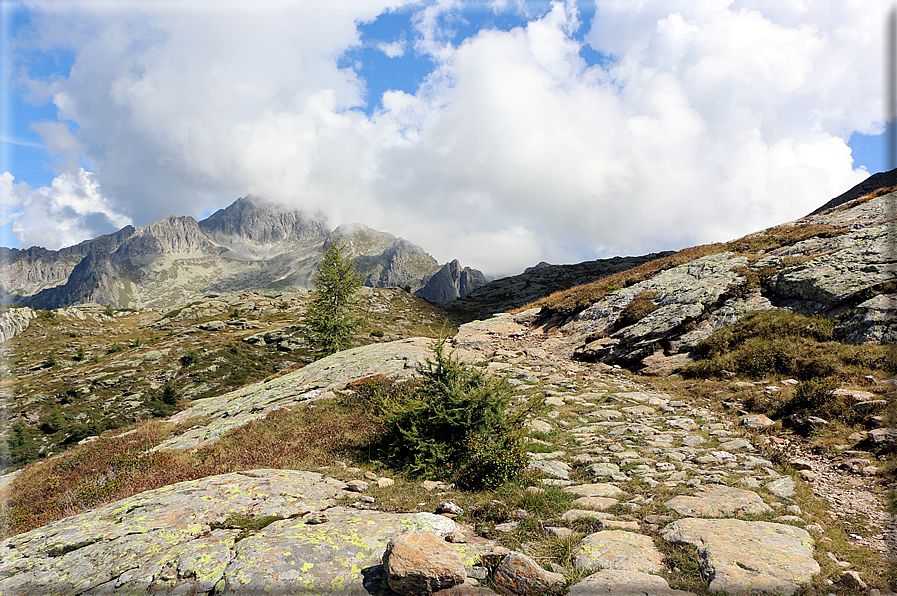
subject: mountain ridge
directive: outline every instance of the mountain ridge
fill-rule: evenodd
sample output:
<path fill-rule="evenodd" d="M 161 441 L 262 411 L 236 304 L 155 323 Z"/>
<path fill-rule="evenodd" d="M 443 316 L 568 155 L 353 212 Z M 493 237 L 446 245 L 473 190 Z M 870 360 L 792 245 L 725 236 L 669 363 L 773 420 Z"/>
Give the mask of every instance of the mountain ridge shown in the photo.
<path fill-rule="evenodd" d="M 193 296 L 245 289 L 284 288 L 310 289 L 318 261 L 327 242 L 340 237 L 346 242 L 368 287 L 404 287 L 426 299 L 433 300 L 434 290 L 426 285 L 441 269 L 436 260 L 420 247 L 400 237 L 359 224 L 342 225 L 331 231 L 323 218 L 287 208 L 247 195 L 199 222 L 189 216 L 170 216 L 137 229 L 129 225 L 116 232 L 55 251 L 37 247 L 26 249 L 0 249 L 0 258 L 4 264 L 0 287 L 5 302 L 38 308 L 57 308 L 94 301 L 118 307 L 170 307 Z M 480 281 L 465 284 L 464 292 L 485 281 L 483 274 L 470 270 L 471 279 Z"/>

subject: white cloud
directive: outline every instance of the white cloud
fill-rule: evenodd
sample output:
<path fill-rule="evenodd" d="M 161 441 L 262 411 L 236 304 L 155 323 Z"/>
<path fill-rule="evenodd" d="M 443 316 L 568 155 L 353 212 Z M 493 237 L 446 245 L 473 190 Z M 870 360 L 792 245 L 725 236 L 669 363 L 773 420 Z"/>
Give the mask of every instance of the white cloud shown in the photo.
<path fill-rule="evenodd" d="M 399 1 L 332 3 L 268 2 L 251 11 L 243 5 L 212 11 L 187 10 L 174 3 L 122 2 L 111 5 L 37 2 L 35 47 L 69 43 L 78 55 L 69 77 L 30 87 L 56 102 L 62 122 L 37 125 L 49 150 L 64 155 L 66 164 L 91 163 L 103 185 L 106 214 L 128 213 L 139 226 L 172 214 L 200 215 L 249 192 L 330 216 L 331 222 L 358 221 L 416 241 L 442 262 L 455 258 L 494 274 L 514 273 L 541 260 L 567 262 L 652 251 L 729 238 L 804 215 L 867 176 L 853 169 L 846 138 L 852 131 L 877 132 L 881 126 L 880 11 L 873 0 L 838 2 L 695 0 L 598 1 L 595 22 L 580 24 L 575 2 L 554 2 L 547 14 L 511 31 L 486 31 L 455 45 L 450 32 L 462 24 L 460 0 L 441 0 L 419 9 L 407 44 L 432 57 L 438 66 L 415 94 L 390 90 L 382 99 L 382 109 L 369 117 L 359 109 L 365 96 L 363 73 L 338 68 L 338 56 L 360 43 L 357 25 L 399 5 Z M 605 67 L 586 65 L 573 34 L 580 25 L 588 29 L 587 42 L 616 59 Z M 389 55 L 406 48 L 387 44 L 380 48 Z M 513 3 L 492 2 L 493 11 Z"/>
<path fill-rule="evenodd" d="M 26 183 L 15 183 L 14 178 L 8 171 L 0 175 L 0 201 L 5 215 L 11 222 L 12 233 L 26 246 L 42 246 L 49 249 L 57 249 L 75 244 L 85 239 L 115 231 L 131 223 L 131 219 L 120 213 L 101 193 L 95 175 L 78 167 L 77 171 L 64 173 L 54 179 L 49 187 L 32 188 Z"/>
<path fill-rule="evenodd" d="M 402 39 L 388 43 L 383 42 L 378 44 L 376 47 L 390 58 L 395 58 L 403 56 L 405 53 L 405 48 L 407 44 L 406 39 Z"/>

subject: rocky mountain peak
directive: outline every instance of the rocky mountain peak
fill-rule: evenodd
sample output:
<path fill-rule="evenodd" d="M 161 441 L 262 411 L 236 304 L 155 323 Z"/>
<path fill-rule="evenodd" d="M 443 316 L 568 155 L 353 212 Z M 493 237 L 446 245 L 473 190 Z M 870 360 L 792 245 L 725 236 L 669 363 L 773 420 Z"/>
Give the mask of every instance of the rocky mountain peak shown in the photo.
<path fill-rule="evenodd" d="M 301 211 L 293 210 L 248 195 L 238 199 L 228 207 L 219 210 L 199 223 L 199 227 L 211 238 L 216 241 L 231 239 L 235 237 L 258 244 L 274 244 L 287 240 L 306 242 L 324 241 L 328 234 L 328 230 L 323 219 L 309 216 Z"/>
<path fill-rule="evenodd" d="M 462 267 L 457 259 L 445 265 L 429 279 L 426 285 L 414 294 L 431 302 L 445 302 L 465 296 L 474 290 L 486 284 L 486 279 L 483 273 L 469 267 Z"/>

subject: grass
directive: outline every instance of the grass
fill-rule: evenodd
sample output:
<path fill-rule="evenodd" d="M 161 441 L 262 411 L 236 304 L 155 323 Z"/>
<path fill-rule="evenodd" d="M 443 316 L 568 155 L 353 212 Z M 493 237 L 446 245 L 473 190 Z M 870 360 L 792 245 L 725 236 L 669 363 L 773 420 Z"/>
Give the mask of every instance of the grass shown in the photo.
<path fill-rule="evenodd" d="M 701 360 L 686 367 L 683 371 L 685 377 L 722 378 L 735 374 L 740 377 L 760 379 L 772 376 L 782 378 L 792 377 L 802 380 L 818 378 L 836 378 L 845 382 L 854 381 L 870 374 L 880 379 L 897 374 L 897 354 L 889 346 L 871 345 L 850 345 L 833 341 L 834 322 L 828 319 L 800 315 L 780 310 L 751 312 L 733 325 L 717 331 L 698 345 L 695 352 Z"/>
<path fill-rule="evenodd" d="M 177 317 L 166 317 L 164 312 L 118 310 L 118 317 L 82 320 L 43 310 L 24 333 L 4 344 L 10 349 L 9 368 L 3 371 L 4 390 L 13 397 L 8 404 L 10 418 L 21 418 L 35 447 L 21 450 L 22 457 L 3 456 L 0 465 L 17 468 L 40 457 L 71 448 L 79 439 L 143 419 L 170 415 L 194 399 L 218 395 L 304 365 L 311 360 L 308 350 L 279 351 L 276 345 L 256 346 L 240 340 L 248 331 L 229 327 L 220 332 L 196 332 L 195 324 L 225 317 L 232 310 L 230 302 L 251 303 L 252 297 L 242 293 L 227 296 L 211 305 L 208 301 L 185 304 Z M 370 332 L 380 328 L 390 340 L 413 336 L 436 336 L 445 320 L 440 310 L 399 290 L 374 290 L 364 293 L 362 300 L 373 312 L 370 329 L 362 330 L 358 338 L 360 344 L 381 340 Z M 264 315 L 246 306 L 259 333 L 276 329 L 292 332 L 303 311 L 305 294 L 283 294 Z M 57 406 L 71 432 L 46 432 L 39 428 Z M 166 383 L 172 384 L 179 399 L 177 404 L 163 402 L 161 392 Z M 60 401 L 49 396 L 57 396 L 71 387 L 77 388 L 84 397 Z M 400 312 L 405 320 L 401 328 L 390 325 L 387 318 Z M 149 350 L 162 353 L 151 361 L 143 358 Z M 55 364 L 41 369 L 52 352 Z M 451 334 L 455 329 L 447 326 L 444 333 Z M 208 315 L 220 307 L 219 316 Z"/>
<path fill-rule="evenodd" d="M 293 469 L 315 469 L 341 459 L 360 459 L 374 427 L 367 416 L 334 403 L 328 405 L 302 406 L 289 410 L 279 410 L 230 432 L 211 445 L 190 451 L 145 452 L 179 430 L 168 423 L 152 421 L 131 428 L 132 433 L 122 436 L 107 436 L 29 466 L 14 481 L 5 504 L 0 511 L 4 536 L 14 535 L 137 493 L 179 482 L 235 471 L 262 468 Z"/>

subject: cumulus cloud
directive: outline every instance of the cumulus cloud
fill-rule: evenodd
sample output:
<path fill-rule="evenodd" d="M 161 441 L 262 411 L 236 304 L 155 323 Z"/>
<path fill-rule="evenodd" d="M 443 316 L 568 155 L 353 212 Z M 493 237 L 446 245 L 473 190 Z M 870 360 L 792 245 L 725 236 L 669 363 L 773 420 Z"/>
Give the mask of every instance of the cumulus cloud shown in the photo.
<path fill-rule="evenodd" d="M 383 42 L 378 44 L 377 48 L 389 57 L 392 58 L 402 57 L 405 53 L 405 48 L 407 44 L 406 40 L 402 39 L 389 43 Z"/>
<path fill-rule="evenodd" d="M 400 235 L 426 248 L 442 262 L 455 258 L 493 274 L 512 274 L 539 261 L 566 262 L 653 251 L 730 238 L 804 215 L 869 175 L 854 169 L 846 139 L 851 132 L 875 133 L 881 131 L 880 12 L 874 1 L 815 3 L 774 0 L 645 0 L 639 3 L 598 0 L 594 21 L 581 23 L 575 2 L 553 2 L 549 11 L 510 31 L 485 30 L 457 44 L 452 33 L 463 21 L 461 0 L 440 0 L 418 8 L 407 46 L 432 58 L 436 67 L 415 93 L 392 90 L 370 101 L 383 106 L 370 116 L 363 111 L 364 74 L 339 66 L 339 56 L 361 43 L 357 26 L 401 5 L 401 0 L 319 4 L 270 1 L 250 10 L 225 3 L 215 11 L 188 10 L 177 4 L 121 0 L 113 5 L 35 2 L 35 46 L 68 45 L 78 55 L 69 75 L 58 80 L 21 82 L 56 105 L 60 121 L 38 125 L 48 149 L 63 156 L 67 172 L 75 162 L 94 164 L 106 197 L 94 213 L 127 214 L 139 226 L 172 214 L 200 215 L 248 193 L 327 215 L 333 223 L 357 221 Z M 584 43 L 610 57 L 603 65 L 590 65 L 581 57 Z M 13 193 L 32 198 L 50 212 L 49 190 Z M 86 188 L 82 174 L 65 174 L 72 187 Z M 495 2 L 491 10 L 520 10 L 519 3 Z M 406 45 L 379 48 L 398 57 Z"/>
<path fill-rule="evenodd" d="M 76 172 L 66 172 L 55 178 L 49 187 L 32 188 L 25 182 L 15 183 L 14 178 L 8 171 L 0 175 L 0 205 L 4 210 L 4 214 L 11 222 L 12 233 L 21 240 L 24 246 L 42 246 L 49 249 L 56 249 L 78 243 L 84 239 L 115 231 L 131 223 L 131 219 L 122 214 L 102 195 L 95 175 L 79 167 Z"/>

